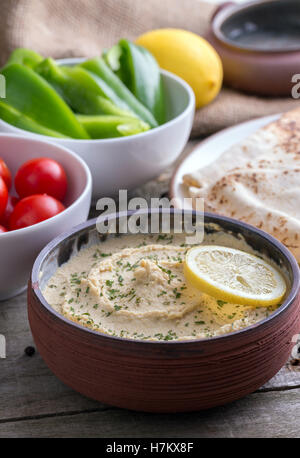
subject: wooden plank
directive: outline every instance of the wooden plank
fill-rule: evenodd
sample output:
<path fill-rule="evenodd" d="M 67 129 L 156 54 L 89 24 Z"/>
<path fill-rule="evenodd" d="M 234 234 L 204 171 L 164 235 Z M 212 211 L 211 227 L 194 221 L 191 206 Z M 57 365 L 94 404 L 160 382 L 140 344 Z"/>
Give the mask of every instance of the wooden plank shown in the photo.
<path fill-rule="evenodd" d="M 32 358 L 24 354 L 24 350 L 27 346 L 34 345 L 28 322 L 27 315 L 26 292 L 11 300 L 0 304 L 0 333 L 6 337 L 6 359 L 0 359 L 0 419 L 5 419 L 38 414 L 86 409 L 99 404 L 76 393 L 67 387 L 52 374 L 37 352 Z"/>
<path fill-rule="evenodd" d="M 117 409 L 110 409 L 98 412 L 89 412 L 71 415 L 67 415 L 0 423 L 0 437 L 82 437 L 132 438 L 151 437 L 165 438 L 169 437 L 176 438 L 209 437 L 213 438 L 226 437 L 254 437 L 275 438 L 286 437 L 293 438 L 300 437 L 300 389 L 281 392 L 257 393 L 248 396 L 242 400 L 235 402 L 230 405 L 213 409 L 209 411 L 174 415 L 164 415 L 146 414 Z"/>
<path fill-rule="evenodd" d="M 289 360 L 281 370 L 268 382 L 259 390 L 264 391 L 281 390 L 291 388 L 300 387 L 300 353 L 298 352 L 299 357 L 295 359 L 291 356 Z"/>

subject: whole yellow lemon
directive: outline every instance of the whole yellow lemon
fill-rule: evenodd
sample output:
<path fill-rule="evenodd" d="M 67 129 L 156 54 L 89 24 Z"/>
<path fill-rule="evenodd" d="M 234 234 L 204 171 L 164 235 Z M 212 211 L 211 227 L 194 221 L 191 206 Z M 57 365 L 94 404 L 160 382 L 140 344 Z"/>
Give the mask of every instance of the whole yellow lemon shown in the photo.
<path fill-rule="evenodd" d="M 196 99 L 196 107 L 198 108 L 206 105 L 214 99 L 220 90 L 222 84 L 223 74 L 223 70 L 221 60 L 214 48 L 203 38 L 191 32 L 180 29 L 165 28 L 150 31 L 137 38 L 136 43 L 146 48 L 153 54 L 161 68 L 174 73 L 186 81 L 191 86 L 194 91 Z"/>

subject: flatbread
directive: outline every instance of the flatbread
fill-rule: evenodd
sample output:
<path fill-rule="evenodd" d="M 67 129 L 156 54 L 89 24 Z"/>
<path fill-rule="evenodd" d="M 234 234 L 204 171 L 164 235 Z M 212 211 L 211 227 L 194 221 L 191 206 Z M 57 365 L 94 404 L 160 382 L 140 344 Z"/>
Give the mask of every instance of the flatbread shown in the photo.
<path fill-rule="evenodd" d="M 184 183 L 188 188 L 189 195 L 194 199 L 198 197 L 204 198 L 205 204 L 205 210 L 238 219 L 251 224 L 271 234 L 285 244 L 293 253 L 300 264 L 300 107 L 281 116 L 279 120 L 271 123 L 229 149 L 213 163 L 194 173 L 185 175 L 183 179 Z"/>

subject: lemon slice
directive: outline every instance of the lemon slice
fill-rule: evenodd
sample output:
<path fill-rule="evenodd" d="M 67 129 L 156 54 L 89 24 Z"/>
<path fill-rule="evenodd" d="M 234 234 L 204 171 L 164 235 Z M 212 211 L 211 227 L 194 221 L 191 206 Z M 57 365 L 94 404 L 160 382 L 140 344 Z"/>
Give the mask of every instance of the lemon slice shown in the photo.
<path fill-rule="evenodd" d="M 192 248 L 187 252 L 184 267 L 184 272 L 186 280 L 202 292 L 221 300 L 252 307 L 277 305 L 284 296 L 286 289 L 286 283 L 283 276 L 273 267 L 263 259 L 243 251 L 222 246 L 205 245 Z"/>

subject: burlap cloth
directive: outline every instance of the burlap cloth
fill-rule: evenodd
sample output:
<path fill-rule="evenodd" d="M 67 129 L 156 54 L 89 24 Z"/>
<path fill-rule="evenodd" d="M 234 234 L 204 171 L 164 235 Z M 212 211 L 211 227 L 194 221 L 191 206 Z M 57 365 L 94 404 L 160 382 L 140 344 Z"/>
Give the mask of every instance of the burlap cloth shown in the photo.
<path fill-rule="evenodd" d="M 47 56 L 57 57 L 78 56 L 91 56 L 99 54 L 103 48 L 115 43 L 122 37 L 133 39 L 143 32 L 156 28 L 167 27 L 184 28 L 204 36 L 209 24 L 209 19 L 215 6 L 198 0 L 0 0 L 0 64 L 4 63 L 11 51 L 17 47 L 29 47 Z M 209 134 L 228 126 L 253 118 L 284 111 L 293 108 L 295 101 L 287 98 L 275 99 L 254 97 L 224 88 L 216 99 L 209 106 L 197 111 L 192 134 L 194 137 Z"/>

